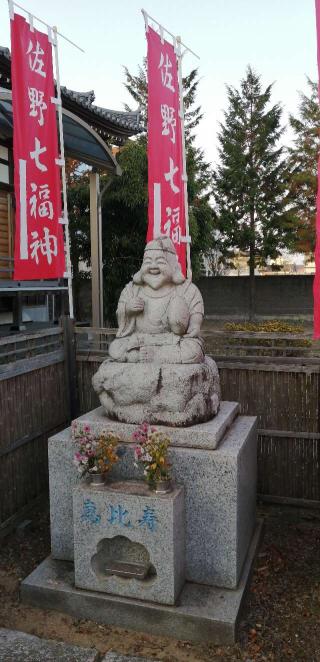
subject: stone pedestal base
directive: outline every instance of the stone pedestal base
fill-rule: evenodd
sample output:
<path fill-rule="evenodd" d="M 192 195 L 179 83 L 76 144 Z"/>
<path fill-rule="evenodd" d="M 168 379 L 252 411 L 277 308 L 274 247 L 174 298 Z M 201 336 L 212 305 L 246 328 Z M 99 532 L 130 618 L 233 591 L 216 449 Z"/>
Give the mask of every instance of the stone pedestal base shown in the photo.
<path fill-rule="evenodd" d="M 118 363 L 107 360 L 103 362 L 94 376 L 92 382 L 106 414 L 113 419 L 127 423 L 140 424 L 144 421 L 154 424 L 160 424 L 178 426 L 187 426 L 209 420 L 218 413 L 220 398 L 220 389 L 218 369 L 214 361 L 209 357 L 205 357 L 205 362 L 200 364 Z"/>
<path fill-rule="evenodd" d="M 172 637 L 176 639 L 200 642 L 210 642 L 216 645 L 229 645 L 235 643 L 243 600 L 249 583 L 253 562 L 261 538 L 262 526 L 260 522 L 254 533 L 240 580 L 236 590 L 230 590 L 194 584 L 186 583 L 183 589 L 177 606 L 169 606 L 75 588 L 73 563 L 64 561 L 56 561 L 50 557 L 40 564 L 21 584 L 21 600 L 25 604 L 44 609 L 53 609 L 69 614 L 78 619 L 90 619 L 96 622 L 139 631 L 145 631 L 149 634 Z"/>
<path fill-rule="evenodd" d="M 219 437 L 219 429 L 215 428 L 214 447 L 220 438 L 219 446 L 212 451 L 210 447 L 210 427 L 218 418 L 206 424 L 206 444 L 200 434 L 195 443 L 196 447 L 192 447 L 192 434 L 188 439 L 188 444 L 183 445 L 183 431 L 179 430 L 179 437 L 169 431 L 172 441 L 170 455 L 174 481 L 185 488 L 186 532 L 186 579 L 192 582 L 235 589 L 240 579 L 243 564 L 252 538 L 255 522 L 256 484 L 256 417 L 236 416 L 238 407 L 234 406 L 222 408 L 223 414 L 218 425 L 224 433 L 223 439 Z M 73 462 L 74 446 L 68 431 L 56 435 L 49 440 L 50 495 L 52 552 L 55 558 L 73 560 L 73 529 L 72 490 L 77 481 L 77 472 Z M 139 480 L 142 476 L 133 464 L 133 443 L 128 442 L 129 435 L 124 434 L 124 425 L 112 422 L 103 415 L 100 407 L 79 420 L 88 422 L 92 430 L 99 431 L 104 425 L 125 441 L 121 446 L 122 456 L 112 471 L 112 480 Z"/>
<path fill-rule="evenodd" d="M 150 491 L 144 482 L 132 481 L 117 482 L 96 488 L 83 481 L 73 491 L 75 583 L 77 587 L 154 602 L 173 605 L 181 591 L 185 580 L 185 571 L 184 489 L 180 487 L 174 488 L 172 492 L 162 496 L 158 496 Z"/>

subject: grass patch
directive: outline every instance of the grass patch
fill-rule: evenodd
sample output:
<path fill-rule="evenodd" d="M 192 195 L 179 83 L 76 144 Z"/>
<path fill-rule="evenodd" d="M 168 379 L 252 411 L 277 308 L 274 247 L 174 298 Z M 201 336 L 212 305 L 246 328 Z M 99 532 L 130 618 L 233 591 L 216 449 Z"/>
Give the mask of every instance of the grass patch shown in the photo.
<path fill-rule="evenodd" d="M 224 324 L 224 330 L 231 332 L 241 331 L 244 332 L 258 332 L 277 333 L 300 334 L 304 333 L 304 329 L 302 325 L 288 323 L 288 322 L 278 320 L 270 320 L 259 322 L 228 322 Z"/>

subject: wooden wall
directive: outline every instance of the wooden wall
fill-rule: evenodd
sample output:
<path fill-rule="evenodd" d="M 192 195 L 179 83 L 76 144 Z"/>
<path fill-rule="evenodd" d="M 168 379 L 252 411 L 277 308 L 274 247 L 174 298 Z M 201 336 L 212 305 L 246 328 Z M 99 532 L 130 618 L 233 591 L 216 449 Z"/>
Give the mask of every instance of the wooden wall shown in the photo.
<path fill-rule="evenodd" d="M 67 385 L 62 329 L 50 329 L 31 336 L 18 336 L 0 339 L 0 499 L 0 532 L 7 527 L 18 512 L 47 489 L 48 478 L 47 445 L 48 437 L 69 423 L 69 402 Z M 5 364 L 2 359 L 7 352 L 11 360 Z"/>
<path fill-rule="evenodd" d="M 285 364 L 285 359 L 270 359 L 269 363 L 255 363 L 235 361 L 217 361 L 219 367 L 223 398 L 241 402 L 241 414 L 258 415 L 258 492 L 265 500 L 287 501 L 299 500 L 316 501 L 320 506 L 320 429 L 319 425 L 320 387 L 320 370 L 319 359 L 306 359 L 304 364 L 298 357 Z"/>
<path fill-rule="evenodd" d="M 12 234 L 11 211 L 11 195 L 4 191 L 0 191 L 0 279 L 7 279 L 11 276 L 11 272 L 6 271 L 11 265 L 8 259 L 12 257 Z M 1 258 L 7 258 L 2 260 Z"/>

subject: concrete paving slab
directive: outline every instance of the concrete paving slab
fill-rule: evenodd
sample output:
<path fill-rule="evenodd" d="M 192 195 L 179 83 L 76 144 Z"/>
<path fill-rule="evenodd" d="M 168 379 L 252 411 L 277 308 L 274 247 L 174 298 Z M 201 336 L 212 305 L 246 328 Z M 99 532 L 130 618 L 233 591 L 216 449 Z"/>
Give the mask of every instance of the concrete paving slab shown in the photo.
<path fill-rule="evenodd" d="M 41 639 L 35 636 L 19 631 L 6 629 L 0 629 L 0 662 L 94 662 L 99 659 L 99 653 L 94 649 L 90 649 L 72 645 L 53 640 Z"/>
<path fill-rule="evenodd" d="M 110 651 L 102 658 L 101 662 L 160 662 L 154 658 L 144 658 L 140 657 L 123 655 L 112 651 Z"/>
<path fill-rule="evenodd" d="M 191 583 L 186 583 L 176 606 L 169 606 L 74 588 L 74 568 L 72 562 L 54 560 L 49 557 L 21 583 L 21 599 L 23 603 L 46 609 L 54 609 L 79 618 L 90 619 L 97 622 L 144 632 L 149 634 L 169 636 L 179 640 L 200 641 L 209 641 L 218 645 L 227 645 L 236 642 L 238 622 L 243 601 L 249 582 L 254 559 L 262 533 L 262 522 L 258 521 L 238 587 L 234 590 L 218 588 Z"/>

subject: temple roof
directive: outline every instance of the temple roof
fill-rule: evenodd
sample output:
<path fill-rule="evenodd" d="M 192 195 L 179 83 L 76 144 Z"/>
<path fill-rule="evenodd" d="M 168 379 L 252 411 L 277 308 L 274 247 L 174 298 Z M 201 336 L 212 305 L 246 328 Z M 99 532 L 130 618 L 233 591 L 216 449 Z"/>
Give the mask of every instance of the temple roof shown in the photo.
<path fill-rule="evenodd" d="M 80 117 L 92 127 L 106 142 L 118 144 L 123 144 L 130 136 L 138 134 L 145 130 L 142 122 L 139 109 L 133 112 L 117 111 L 100 107 L 94 104 L 95 98 L 94 90 L 87 92 L 77 92 L 61 85 L 61 94 L 63 107 Z M 11 89 L 11 62 L 10 51 L 8 48 L 0 46 L 0 86 Z"/>

